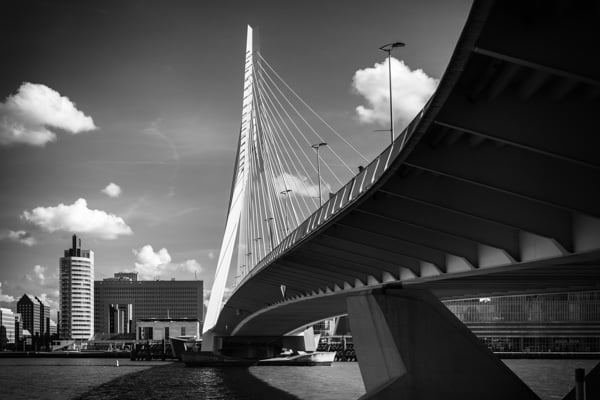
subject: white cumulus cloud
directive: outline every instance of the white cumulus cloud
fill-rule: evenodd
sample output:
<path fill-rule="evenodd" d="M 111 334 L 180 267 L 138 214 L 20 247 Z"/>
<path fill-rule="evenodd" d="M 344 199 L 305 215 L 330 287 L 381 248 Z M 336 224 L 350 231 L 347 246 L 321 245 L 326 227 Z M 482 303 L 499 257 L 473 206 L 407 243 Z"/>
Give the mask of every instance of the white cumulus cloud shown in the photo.
<path fill-rule="evenodd" d="M 58 299 L 57 301 L 58 295 L 54 296 L 50 296 L 45 293 L 40 294 L 42 295 L 37 296 L 38 298 L 50 306 L 50 308 L 54 310 L 58 310 L 60 309 L 60 305 Z"/>
<path fill-rule="evenodd" d="M 39 265 L 35 265 L 34 268 L 34 272 L 41 284 L 44 284 L 45 280 L 44 272 L 45 272 L 47 268 L 43 266 Z"/>
<path fill-rule="evenodd" d="M 112 182 L 105 187 L 105 188 L 101 190 L 101 192 L 112 198 L 116 198 L 120 196 L 122 192 L 122 190 L 120 186 Z"/>
<path fill-rule="evenodd" d="M 318 183 L 313 183 L 308 177 L 301 175 L 297 176 L 289 173 L 284 173 L 277 176 L 275 180 L 275 190 L 279 193 L 287 189 L 291 189 L 293 194 L 296 195 L 318 199 L 319 195 Z M 331 191 L 330 185 L 324 182 L 321 182 L 321 188 L 322 196 L 325 196 L 327 192 Z"/>
<path fill-rule="evenodd" d="M 8 96 L 4 103 L 0 103 L 0 145 L 7 145 L 18 143 L 39 146 L 43 146 L 49 142 L 56 140 L 56 133 L 50 129 L 55 128 L 75 134 L 82 132 L 96 129 L 93 119 L 77 109 L 75 105 L 71 100 L 45 85 L 25 82 L 19 88 L 16 94 Z"/>
<path fill-rule="evenodd" d="M 413 119 L 436 89 L 438 80 L 428 76 L 422 69 L 411 70 L 404 62 L 391 57 L 392 75 L 392 88 L 394 121 L 400 121 L 402 125 L 406 125 Z M 389 80 L 388 59 L 381 63 L 377 63 L 372 67 L 359 70 L 355 72 L 352 85 L 354 90 L 365 98 L 368 104 L 359 106 L 356 109 L 359 121 L 365 123 L 375 123 L 385 126 L 389 126 Z"/>
<path fill-rule="evenodd" d="M 0 281 L 0 302 L 6 302 L 8 303 L 16 301 L 14 300 L 16 299 L 12 296 L 8 295 L 2 293 L 2 284 Z"/>
<path fill-rule="evenodd" d="M 167 249 L 165 248 L 155 251 L 152 246 L 148 244 L 139 249 L 133 249 L 133 252 L 136 257 L 135 270 L 139 275 L 140 279 L 164 279 L 177 278 L 190 279 L 191 274 L 202 272 L 202 266 L 194 259 L 189 259 L 181 263 L 171 263 L 172 259 Z"/>
<path fill-rule="evenodd" d="M 14 231 L 12 230 L 6 230 L 1 232 L 0 233 L 0 240 L 8 240 L 20 243 L 30 247 L 36 244 L 36 239 L 27 232 L 23 230 Z"/>
<path fill-rule="evenodd" d="M 203 303 L 205 307 L 208 307 L 209 302 L 212 291 L 212 289 L 205 289 L 203 295 Z M 222 303 L 223 304 L 230 298 L 233 292 L 233 288 L 228 287 L 224 287 L 224 291 Z"/>
<path fill-rule="evenodd" d="M 49 232 L 60 231 L 82 233 L 108 240 L 115 239 L 121 235 L 129 235 L 133 233 L 131 229 L 122 218 L 101 210 L 89 209 L 85 199 L 81 198 L 70 205 L 60 204 L 56 206 L 42 207 L 37 207 L 30 211 L 25 211 L 22 215 L 23 219 Z"/>

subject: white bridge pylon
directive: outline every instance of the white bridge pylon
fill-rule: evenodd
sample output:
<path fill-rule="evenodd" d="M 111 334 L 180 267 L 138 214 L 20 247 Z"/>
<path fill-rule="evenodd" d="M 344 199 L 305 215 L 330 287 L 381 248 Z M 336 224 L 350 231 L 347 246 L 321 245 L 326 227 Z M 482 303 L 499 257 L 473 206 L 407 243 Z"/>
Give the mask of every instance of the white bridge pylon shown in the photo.
<path fill-rule="evenodd" d="M 252 27 L 248 26 L 247 33 L 241 127 L 240 131 L 228 214 L 214 281 L 202 330 L 203 334 L 215 326 L 220 313 L 231 264 L 236 261 L 235 285 L 239 284 L 267 254 L 273 250 L 281 241 L 318 208 L 323 199 L 338 189 L 357 172 L 357 165 L 369 161 L 300 98 L 261 55 L 255 45 L 256 39 Z M 343 159 L 356 159 L 355 168 L 350 167 Z M 300 109 L 309 111 L 307 117 L 301 114 Z M 320 132 L 329 133 L 326 139 Z M 236 259 L 232 256 L 237 249 Z"/>

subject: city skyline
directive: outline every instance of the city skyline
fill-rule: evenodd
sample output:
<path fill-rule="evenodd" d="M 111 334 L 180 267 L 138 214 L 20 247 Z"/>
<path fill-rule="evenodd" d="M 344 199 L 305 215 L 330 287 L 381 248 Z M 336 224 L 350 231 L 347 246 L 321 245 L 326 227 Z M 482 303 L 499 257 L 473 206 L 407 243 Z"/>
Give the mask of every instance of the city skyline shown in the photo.
<path fill-rule="evenodd" d="M 0 84 L 0 154 L 4 187 L 0 217 L 0 251 L 3 256 L 0 280 L 0 304 L 12 307 L 23 292 L 31 292 L 58 307 L 58 259 L 73 232 L 82 238 L 97 256 L 95 281 L 121 271 L 136 271 L 144 279 L 201 279 L 210 288 L 224 228 L 241 110 L 244 46 L 246 23 L 260 29 L 261 52 L 308 103 L 369 158 L 379 153 L 390 139 L 384 134 L 371 131 L 387 127 L 387 121 L 378 114 L 383 104 L 359 84 L 357 72 L 372 78 L 370 89 L 387 88 L 385 56 L 377 47 L 399 39 L 408 45 L 392 54 L 409 68 L 396 68 L 393 82 L 411 84 L 411 73 L 422 68 L 427 84 L 440 79 L 466 17 L 470 2 L 457 1 L 423 5 L 417 2 L 382 2 L 368 8 L 355 1 L 343 5 L 315 3 L 285 4 L 264 1 L 251 7 L 232 3 L 206 6 L 187 1 L 168 6 L 159 2 L 110 2 L 78 4 L 33 2 L 23 6 L 13 1 L 1 17 L 2 43 L 11 62 L 0 67 L 4 78 Z M 16 24 L 27 19 L 32 28 L 17 34 Z M 15 140 L 15 122 L 27 133 Z M 61 104 L 61 113 L 48 112 L 49 106 Z M 347 160 L 357 166 L 360 160 Z"/>

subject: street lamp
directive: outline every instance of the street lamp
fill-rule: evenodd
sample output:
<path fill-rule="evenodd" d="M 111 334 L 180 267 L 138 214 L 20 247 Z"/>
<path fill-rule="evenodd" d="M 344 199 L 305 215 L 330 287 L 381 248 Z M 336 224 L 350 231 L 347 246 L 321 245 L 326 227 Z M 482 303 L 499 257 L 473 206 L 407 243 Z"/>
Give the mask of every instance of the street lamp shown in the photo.
<path fill-rule="evenodd" d="M 254 250 L 255 250 L 257 255 L 260 256 L 260 248 L 258 242 L 260 240 L 262 240 L 262 237 L 258 237 L 253 240 L 255 241 Z"/>
<path fill-rule="evenodd" d="M 289 218 L 288 214 L 289 214 L 287 202 L 288 194 L 293 191 L 291 189 L 287 189 L 282 191 L 279 193 L 287 198 L 284 201 L 284 205 L 285 211 L 284 209 L 285 214 L 286 230 L 286 235 L 289 231 Z"/>
<path fill-rule="evenodd" d="M 273 243 L 273 234 L 272 230 L 271 221 L 275 218 L 271 217 L 269 217 L 264 220 L 268 223 L 270 238 L 271 251 L 273 251 L 274 248 Z"/>
<path fill-rule="evenodd" d="M 391 141 L 393 144 L 394 138 L 394 127 L 393 112 L 392 89 L 391 61 L 391 53 L 394 48 L 399 47 L 403 47 L 406 45 L 401 42 L 393 42 L 380 47 L 379 50 L 387 52 L 388 56 L 388 61 L 389 83 L 389 97 L 390 97 L 389 101 L 390 123 L 390 127 Z"/>
<path fill-rule="evenodd" d="M 327 142 L 322 142 L 317 144 L 312 144 L 314 145 L 310 146 L 316 150 L 317 162 L 318 185 L 319 201 L 319 209 L 322 205 L 321 189 L 320 168 L 319 148 L 323 146 L 327 146 Z"/>

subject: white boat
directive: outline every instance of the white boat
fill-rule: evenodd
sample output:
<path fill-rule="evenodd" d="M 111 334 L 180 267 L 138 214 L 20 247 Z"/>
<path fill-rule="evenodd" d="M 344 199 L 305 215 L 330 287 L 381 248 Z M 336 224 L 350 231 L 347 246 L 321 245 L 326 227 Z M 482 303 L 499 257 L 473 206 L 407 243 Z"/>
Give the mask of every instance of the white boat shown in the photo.
<path fill-rule="evenodd" d="M 297 352 L 283 353 L 277 357 L 259 360 L 257 365 L 262 366 L 275 365 L 304 366 L 330 366 L 334 359 L 337 352 L 304 352 L 301 351 Z"/>

